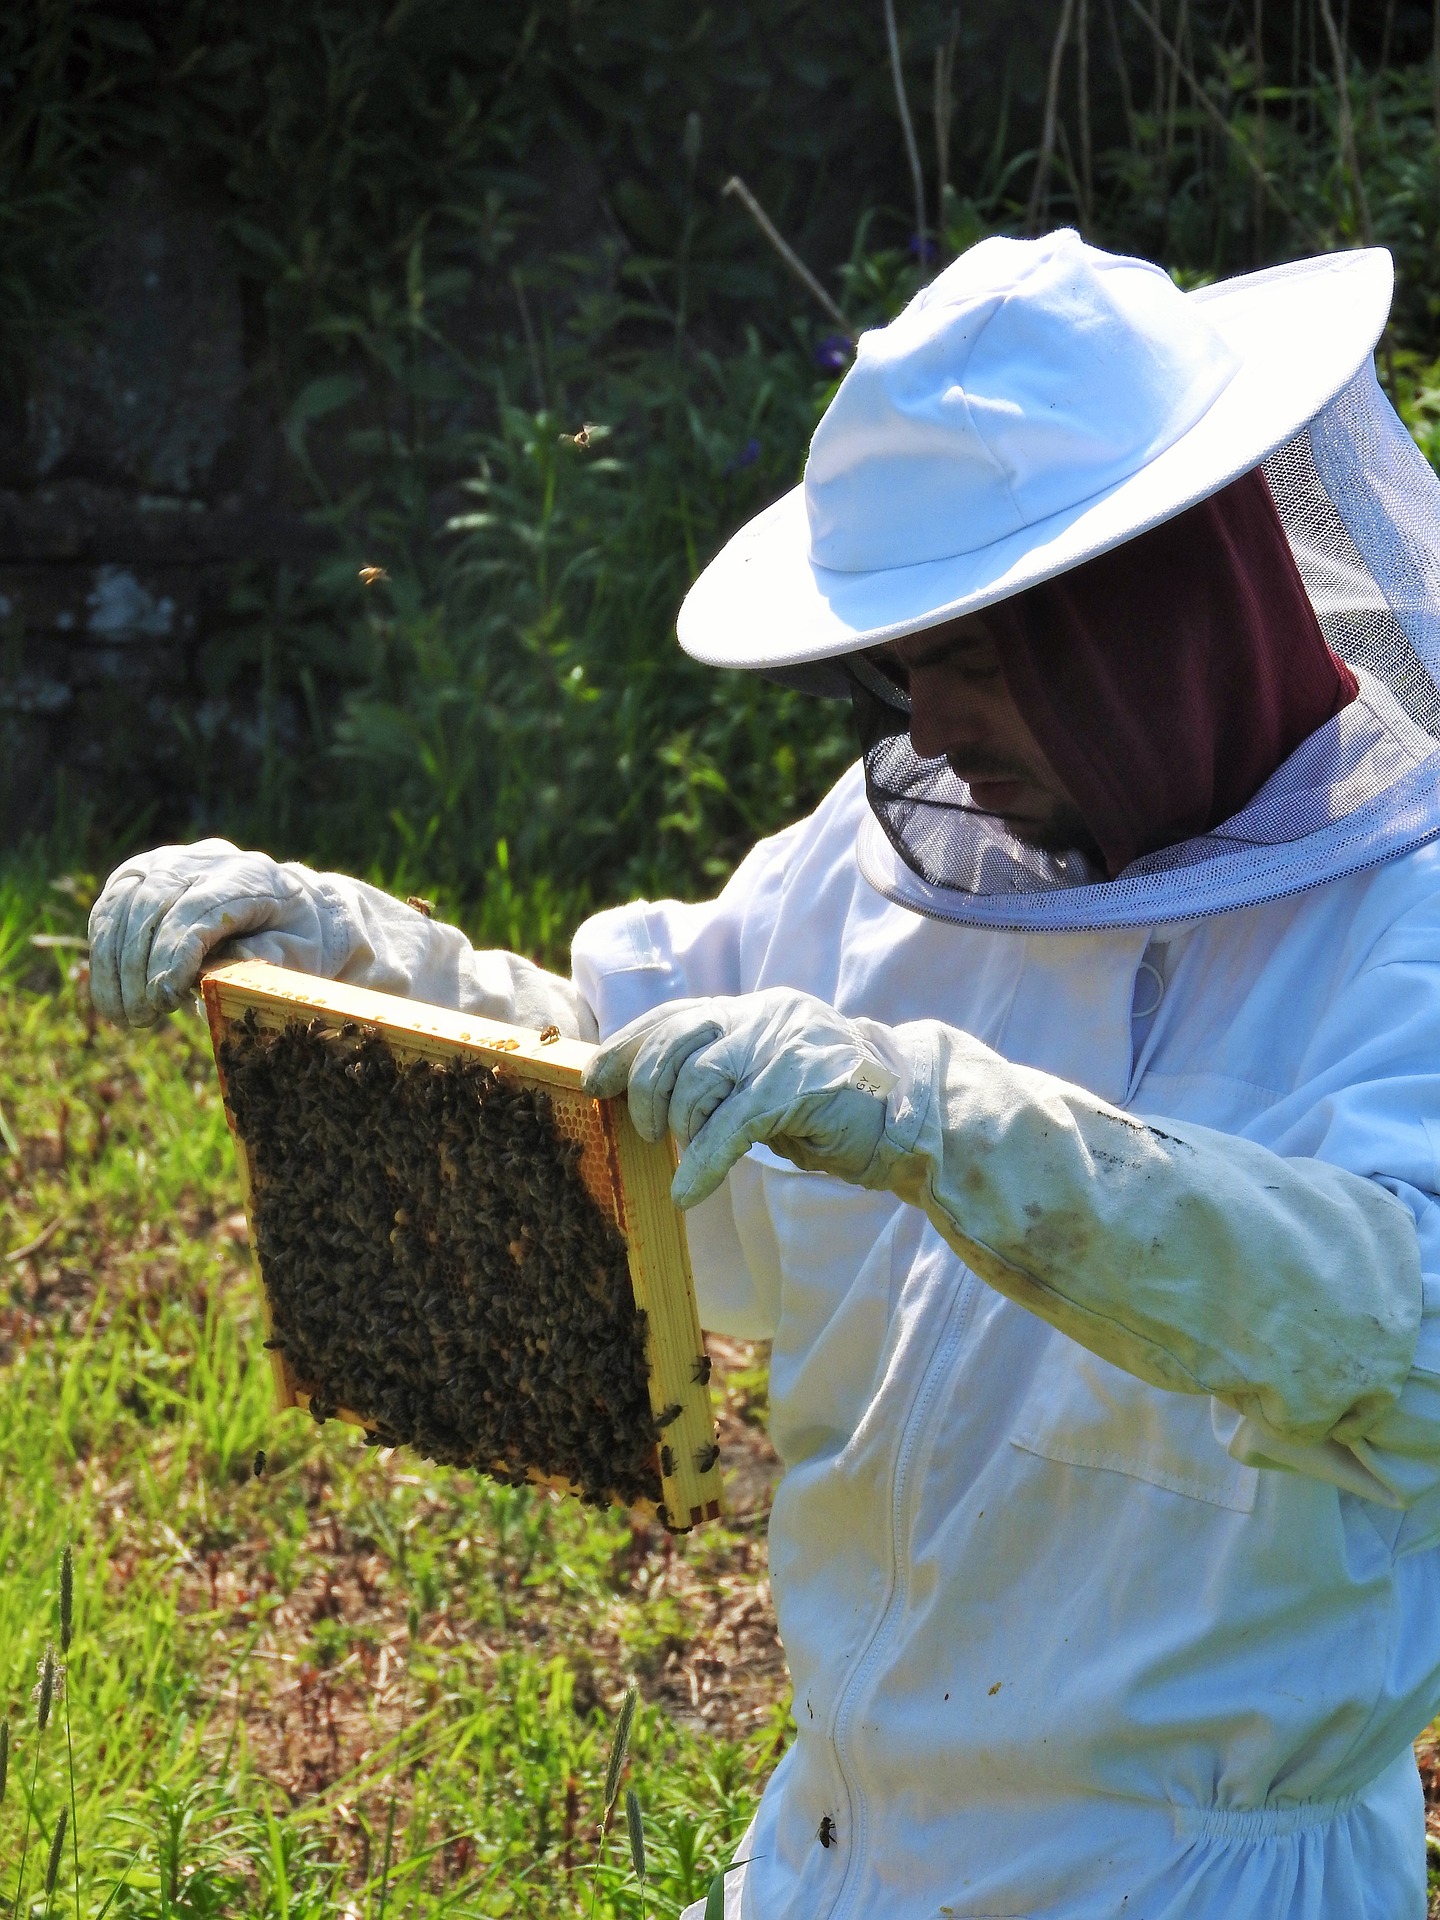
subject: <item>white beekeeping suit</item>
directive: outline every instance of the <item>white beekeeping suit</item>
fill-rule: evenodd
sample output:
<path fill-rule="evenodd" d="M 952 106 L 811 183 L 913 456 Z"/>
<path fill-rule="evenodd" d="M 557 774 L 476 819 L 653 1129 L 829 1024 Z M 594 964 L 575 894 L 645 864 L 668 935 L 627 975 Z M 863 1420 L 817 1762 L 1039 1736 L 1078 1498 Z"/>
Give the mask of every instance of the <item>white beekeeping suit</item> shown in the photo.
<path fill-rule="evenodd" d="M 1440 490 L 1377 389 L 1368 358 L 1389 306 L 1388 257 L 1340 255 L 1182 296 L 1159 273 L 1060 236 L 974 248 L 860 351 L 814 443 L 805 484 L 745 529 L 701 578 L 680 622 L 684 645 L 717 665 L 829 671 L 855 683 L 867 753 L 810 817 L 756 848 L 713 903 L 638 903 L 596 916 L 576 934 L 572 982 L 487 954 L 356 883 L 175 848 L 122 868 L 95 910 L 96 989 L 104 1009 L 142 1023 L 172 1004 L 218 941 L 361 981 L 598 1033 L 642 1126 L 672 1124 L 688 1148 L 679 1173 L 704 1324 L 771 1341 L 771 1433 L 785 1467 L 769 1529 L 773 1595 L 794 1683 L 795 1740 L 768 1786 L 726 1896 L 730 1920 L 1182 1920 L 1420 1920 L 1426 1907 L 1422 1801 L 1410 1744 L 1440 1701 Z M 946 763 L 914 752 L 902 696 L 867 651 L 1053 580 L 1176 516 L 1262 463 L 1315 615 L 1359 690 L 1230 817 L 1104 876 L 1080 854 L 1037 854 L 984 814 Z"/>

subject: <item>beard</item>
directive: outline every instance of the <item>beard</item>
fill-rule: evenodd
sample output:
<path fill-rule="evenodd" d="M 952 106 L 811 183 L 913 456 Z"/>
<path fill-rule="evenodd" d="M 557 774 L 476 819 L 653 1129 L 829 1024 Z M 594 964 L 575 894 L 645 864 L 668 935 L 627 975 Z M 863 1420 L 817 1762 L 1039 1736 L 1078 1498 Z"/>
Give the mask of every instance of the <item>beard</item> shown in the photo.
<path fill-rule="evenodd" d="M 1079 851 L 1089 864 L 1105 872 L 1104 857 L 1078 810 L 1068 803 L 1058 803 L 1053 811 L 1046 816 L 1015 818 L 996 815 L 1012 837 L 1026 847 L 1048 855 L 1059 856 Z"/>
<path fill-rule="evenodd" d="M 1055 794 L 1049 784 L 1037 778 L 1034 768 L 978 747 L 965 753 L 963 766 L 955 764 L 961 756 L 947 757 L 952 772 L 969 786 L 973 781 L 1021 781 L 1037 795 L 1034 810 L 1010 815 L 984 808 L 972 798 L 972 807 L 976 812 L 998 820 L 1008 834 L 1025 847 L 1053 857 L 1079 851 L 1090 864 L 1105 872 L 1104 857 L 1078 808 L 1067 797 Z"/>

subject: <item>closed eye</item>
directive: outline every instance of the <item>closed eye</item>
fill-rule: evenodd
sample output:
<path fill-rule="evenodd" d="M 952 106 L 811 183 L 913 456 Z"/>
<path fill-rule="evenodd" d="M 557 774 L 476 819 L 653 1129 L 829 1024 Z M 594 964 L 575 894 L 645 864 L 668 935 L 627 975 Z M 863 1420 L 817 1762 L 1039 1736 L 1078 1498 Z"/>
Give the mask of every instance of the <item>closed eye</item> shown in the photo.
<path fill-rule="evenodd" d="M 895 656 L 895 665 L 908 683 L 910 673 L 943 667 L 948 673 L 962 680 L 977 683 L 997 678 L 1000 670 L 992 647 L 984 641 L 951 640 L 938 645 L 928 651 L 911 655 L 908 661 L 901 662 Z"/>

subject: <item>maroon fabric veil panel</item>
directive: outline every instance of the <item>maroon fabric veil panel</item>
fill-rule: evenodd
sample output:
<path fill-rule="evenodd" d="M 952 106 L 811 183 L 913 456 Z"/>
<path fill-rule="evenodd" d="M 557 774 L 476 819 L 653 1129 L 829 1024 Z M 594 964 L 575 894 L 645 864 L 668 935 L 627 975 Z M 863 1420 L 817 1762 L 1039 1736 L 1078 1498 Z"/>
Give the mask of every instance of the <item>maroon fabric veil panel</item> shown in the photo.
<path fill-rule="evenodd" d="M 1327 648 L 1263 474 L 1258 468 L 1180 516 L 1096 559 L 986 611 L 1007 686 L 1028 726 L 1089 827 L 1112 875 L 1147 853 L 1208 831 L 1242 808 L 1297 745 L 1355 697 L 1359 688 L 1348 667 Z"/>

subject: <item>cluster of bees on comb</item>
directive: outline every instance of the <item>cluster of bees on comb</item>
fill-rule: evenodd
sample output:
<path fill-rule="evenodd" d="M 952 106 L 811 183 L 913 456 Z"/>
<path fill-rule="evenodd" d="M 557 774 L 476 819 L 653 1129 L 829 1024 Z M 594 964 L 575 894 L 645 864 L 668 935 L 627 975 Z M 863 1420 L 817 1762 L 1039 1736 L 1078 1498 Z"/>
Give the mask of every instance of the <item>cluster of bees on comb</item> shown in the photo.
<path fill-rule="evenodd" d="M 229 1106 L 252 1161 L 256 1239 L 277 1345 L 320 1421 L 344 1408 L 365 1422 L 371 1444 L 409 1446 L 437 1461 L 475 1468 L 515 1485 L 536 1474 L 570 1483 L 593 1505 L 661 1500 L 656 1423 L 650 1405 L 644 1316 L 634 1302 L 624 1241 L 580 1176 L 580 1145 L 559 1133 L 548 1097 L 471 1060 L 402 1059 L 360 1028 L 301 1023 L 265 1030 L 251 1014 L 230 1029 L 217 1050 Z"/>

